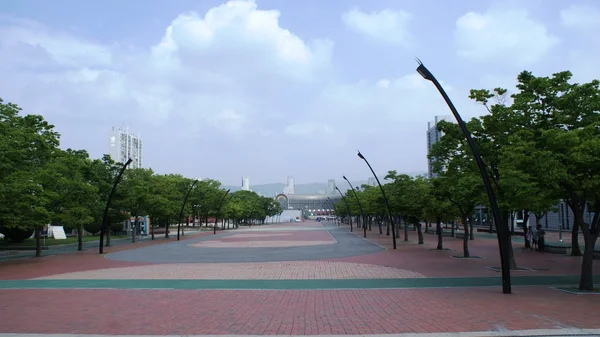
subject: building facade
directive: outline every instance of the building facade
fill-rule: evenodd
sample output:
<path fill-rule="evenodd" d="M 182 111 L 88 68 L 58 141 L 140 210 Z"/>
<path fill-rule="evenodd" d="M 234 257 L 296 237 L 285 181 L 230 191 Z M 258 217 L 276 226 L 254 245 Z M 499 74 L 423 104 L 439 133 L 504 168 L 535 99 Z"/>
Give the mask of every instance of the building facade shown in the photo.
<path fill-rule="evenodd" d="M 276 199 L 280 204 L 283 210 L 290 210 L 294 209 L 303 211 L 308 216 L 316 216 L 333 214 L 333 208 L 332 204 L 337 202 L 342 198 L 338 195 L 316 194 L 287 194 L 284 193 L 277 195 Z"/>
<path fill-rule="evenodd" d="M 336 186 L 336 182 L 335 179 L 329 179 L 328 182 L 328 187 L 326 193 L 329 194 L 334 194 L 336 190 L 335 191 Z"/>
<path fill-rule="evenodd" d="M 284 189 L 283 193 L 286 194 L 290 195 L 291 194 L 295 194 L 295 181 L 293 176 L 288 176 L 287 179 L 287 183 Z"/>
<path fill-rule="evenodd" d="M 245 176 L 246 177 L 242 177 L 242 184 L 241 189 L 246 191 L 250 191 L 250 188 L 249 177 Z"/>
<path fill-rule="evenodd" d="M 429 178 L 437 177 L 437 174 L 433 172 L 433 163 L 435 162 L 435 158 L 430 158 L 429 156 L 433 145 L 440 140 L 444 133 L 437 129 L 437 125 L 439 121 L 445 121 L 453 123 L 455 122 L 452 116 L 446 115 L 444 116 L 435 116 L 433 121 L 428 122 L 427 130 L 426 134 L 427 138 L 427 145 L 428 167 L 428 174 Z"/>
<path fill-rule="evenodd" d="M 143 163 L 143 143 L 140 136 L 129 132 L 128 128 L 117 128 L 113 127 L 109 134 L 108 154 L 114 161 L 124 163 L 131 157 L 132 161 L 129 167 L 132 168 L 141 168 Z"/>

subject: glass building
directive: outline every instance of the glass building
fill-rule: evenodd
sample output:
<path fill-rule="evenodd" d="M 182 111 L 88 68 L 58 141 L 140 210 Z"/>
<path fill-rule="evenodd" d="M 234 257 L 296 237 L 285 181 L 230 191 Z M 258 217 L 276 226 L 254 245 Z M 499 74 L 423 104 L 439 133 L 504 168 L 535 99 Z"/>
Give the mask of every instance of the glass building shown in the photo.
<path fill-rule="evenodd" d="M 330 202 L 336 203 L 342 198 L 338 195 L 332 194 L 311 194 L 307 195 L 295 194 L 278 194 L 276 199 L 284 210 L 289 209 L 296 209 L 303 210 L 307 216 L 311 216 L 328 215 L 333 213 L 333 207 Z"/>

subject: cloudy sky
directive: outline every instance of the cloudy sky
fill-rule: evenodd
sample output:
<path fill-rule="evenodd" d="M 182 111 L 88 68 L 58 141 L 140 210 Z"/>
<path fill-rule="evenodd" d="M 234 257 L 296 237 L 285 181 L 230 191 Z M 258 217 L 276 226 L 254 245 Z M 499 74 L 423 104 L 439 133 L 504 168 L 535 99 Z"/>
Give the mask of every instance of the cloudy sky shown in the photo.
<path fill-rule="evenodd" d="M 600 77 L 600 38 L 600 2 L 592 0 L 462 1 L 423 0 L 419 1 L 381 0 L 360 1 L 282 0 L 230 1 L 194 0 L 22 0 L 0 2 L 0 98 L 20 104 L 27 113 L 43 114 L 62 135 L 62 146 L 87 149 L 95 158 L 108 151 L 108 132 L 112 126 L 127 126 L 144 137 L 144 164 L 160 173 L 178 172 L 191 177 L 211 177 L 229 184 L 239 184 L 242 175 L 250 176 L 251 184 L 285 181 L 287 175 L 295 175 L 297 183 L 324 181 L 345 174 L 354 181 L 368 178 L 368 168 L 354 155 L 359 148 L 380 174 L 392 169 L 408 173 L 426 171 L 426 126 L 433 116 L 450 114 L 434 87 L 416 74 L 414 57 L 419 57 L 443 83 L 464 117 L 482 115 L 483 109 L 467 99 L 469 88 L 513 87 L 516 74 L 525 69 L 544 76 L 563 70 L 572 70 L 578 82 Z"/>

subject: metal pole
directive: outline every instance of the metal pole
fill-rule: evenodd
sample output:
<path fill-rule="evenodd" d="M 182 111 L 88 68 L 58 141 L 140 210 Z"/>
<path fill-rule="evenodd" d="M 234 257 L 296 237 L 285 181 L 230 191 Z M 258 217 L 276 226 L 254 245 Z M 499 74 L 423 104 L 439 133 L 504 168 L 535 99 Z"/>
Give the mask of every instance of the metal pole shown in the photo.
<path fill-rule="evenodd" d="M 215 215 L 215 223 L 213 227 L 213 234 L 216 234 L 216 230 L 218 221 L 218 217 L 225 200 L 225 197 L 229 194 L 230 190 L 228 189 L 223 196 L 219 205 L 217 209 L 217 211 Z"/>
<path fill-rule="evenodd" d="M 360 222 L 363 228 L 364 234 L 364 238 L 366 238 L 367 230 L 365 221 L 365 217 L 364 212 L 357 193 L 356 192 L 354 188 L 350 182 L 346 177 L 344 174 L 343 179 L 347 181 L 347 182 L 351 188 L 356 199 L 360 210 L 362 220 Z"/>
<path fill-rule="evenodd" d="M 423 78 L 432 82 L 440 93 L 452 112 L 466 140 L 478 167 L 489 201 L 497 231 L 497 235 L 499 244 L 502 273 L 502 281 L 503 293 L 507 294 L 511 293 L 510 263 L 509 259 L 511 242 L 507 226 L 503 226 L 500 212 L 492 185 L 486 169 L 477 148 L 465 123 L 447 94 L 441 85 L 432 73 L 425 67 L 421 61 L 417 59 L 419 66 L 416 70 Z"/>
<path fill-rule="evenodd" d="M 341 195 L 342 199 L 344 202 L 346 206 L 348 214 L 349 221 L 351 232 L 353 231 L 351 216 L 350 209 L 344 195 L 342 193 L 337 186 L 335 188 L 339 193 Z"/>
<path fill-rule="evenodd" d="M 188 190 L 184 198 L 183 202 L 179 216 L 177 231 L 177 241 L 181 240 L 180 239 L 180 231 L 183 236 L 183 232 L 181 229 L 181 223 L 184 210 L 188 198 L 194 186 L 198 183 L 198 179 L 196 179 L 192 184 Z"/>
<path fill-rule="evenodd" d="M 106 205 L 104 210 L 103 215 L 101 226 L 99 245 L 99 254 L 103 254 L 104 242 L 104 236 L 106 231 L 108 227 L 108 213 L 110 206 L 111 202 L 117 187 L 125 171 L 129 164 L 131 164 L 132 160 L 130 157 L 125 164 L 124 164 L 119 173 L 115 179 L 111 190 L 108 197 Z"/>
<path fill-rule="evenodd" d="M 357 150 L 358 152 L 357 154 L 359 158 L 360 158 L 365 161 L 372 173 L 375 178 L 382 193 L 382 194 L 388 214 L 389 219 L 392 232 L 393 249 L 396 249 L 397 245 L 396 242 L 395 227 L 392 214 L 391 211 L 387 197 L 383 188 L 378 178 L 370 164 L 367 160 L 361 153 L 361 152 Z"/>

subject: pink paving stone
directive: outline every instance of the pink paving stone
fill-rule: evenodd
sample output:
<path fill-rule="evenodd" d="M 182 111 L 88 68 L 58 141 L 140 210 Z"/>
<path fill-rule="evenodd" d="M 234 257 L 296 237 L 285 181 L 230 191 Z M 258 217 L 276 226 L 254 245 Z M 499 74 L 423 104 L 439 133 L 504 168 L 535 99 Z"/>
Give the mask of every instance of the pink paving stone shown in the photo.
<path fill-rule="evenodd" d="M 336 242 L 335 240 L 325 241 L 279 241 L 270 240 L 266 241 L 207 241 L 188 245 L 194 247 L 219 248 L 265 248 L 288 247 L 313 246 L 330 244 L 334 244 Z"/>
<path fill-rule="evenodd" d="M 320 241 L 326 241 L 335 240 L 331 234 L 327 231 L 302 231 L 274 232 L 268 231 L 270 232 L 258 233 L 243 233 L 235 234 L 223 237 L 217 240 L 220 241 L 257 241 L 280 240 L 285 237 L 286 241 L 298 240 L 299 241 L 307 241 L 311 240 Z M 252 235 L 254 236 L 247 236 Z"/>
<path fill-rule="evenodd" d="M 406 270 L 368 264 L 361 264 L 341 262 L 317 261 L 292 261 L 288 262 L 238 263 L 159 264 L 154 265 L 120 268 L 113 268 L 60 274 L 37 278 L 41 279 L 241 279 L 324 279 L 379 279 L 402 278 L 423 278 L 421 274 Z"/>
<path fill-rule="evenodd" d="M 600 322 L 594 314 L 598 308 L 598 296 L 577 296 L 542 287 L 516 287 L 513 295 L 503 295 L 495 288 L 420 289 L 281 291 L 205 290 L 96 290 L 88 289 L 20 290 L 16 289 L 0 290 L 0 317 L 2 321 L 2 333 L 54 333 L 124 335 L 211 335 L 228 334 L 251 335 L 277 335 L 387 334 L 416 332 L 496 331 L 530 329 L 552 329 L 557 327 L 600 328 Z"/>

